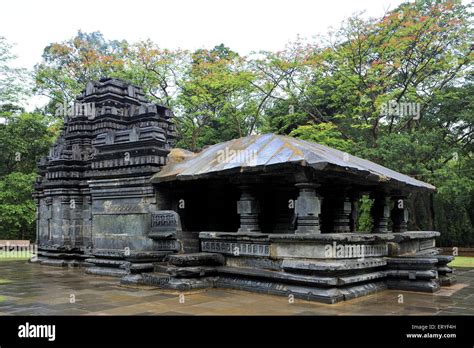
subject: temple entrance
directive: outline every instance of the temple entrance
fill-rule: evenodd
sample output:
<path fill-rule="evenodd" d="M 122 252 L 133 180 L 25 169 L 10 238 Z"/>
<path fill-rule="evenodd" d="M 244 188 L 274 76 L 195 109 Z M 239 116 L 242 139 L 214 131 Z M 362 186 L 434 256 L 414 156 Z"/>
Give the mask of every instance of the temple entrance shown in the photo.
<path fill-rule="evenodd" d="M 184 183 L 177 193 L 173 192 L 173 199 L 176 203 L 181 220 L 183 231 L 195 231 L 193 232 L 206 231 L 236 232 L 239 226 L 239 217 L 236 210 L 236 202 L 239 196 L 239 191 L 230 185 L 219 183 L 220 184 L 198 183 L 194 182 L 191 184 Z"/>

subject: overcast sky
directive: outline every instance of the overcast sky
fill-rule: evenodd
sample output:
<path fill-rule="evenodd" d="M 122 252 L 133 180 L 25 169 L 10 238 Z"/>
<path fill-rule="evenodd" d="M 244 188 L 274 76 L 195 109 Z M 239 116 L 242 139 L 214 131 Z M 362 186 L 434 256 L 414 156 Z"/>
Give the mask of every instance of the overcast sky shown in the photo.
<path fill-rule="evenodd" d="M 388 10 L 397 7 L 404 0 L 167 0 L 81 0 L 77 1 L 65 0 L 6 0 L 0 4 L 0 36 L 4 36 L 14 46 L 12 52 L 18 56 L 12 65 L 32 70 L 34 65 L 40 62 L 43 49 L 52 42 L 60 42 L 74 37 L 79 29 L 85 32 L 101 31 L 107 39 L 125 40 L 132 42 L 149 38 L 164 48 L 179 48 L 193 50 L 199 48 L 210 48 L 222 43 L 243 55 L 254 51 L 265 50 L 278 51 L 283 49 L 288 42 L 296 39 L 298 35 L 304 38 L 311 38 L 316 35 L 327 33 L 329 28 L 338 28 L 343 20 L 358 12 L 364 11 L 366 16 L 380 16 Z M 47 104 L 47 97 L 33 96 L 26 101 L 25 108 L 29 111 Z"/>
<path fill-rule="evenodd" d="M 45 46 L 52 42 L 59 42 L 73 37 L 79 29 L 88 32 L 100 30 L 109 39 L 125 39 L 130 42 L 150 38 L 162 47 L 173 48 L 193 49 L 205 47 L 209 48 L 221 43 L 242 54 L 260 50 L 282 50 L 288 41 L 295 39 L 298 35 L 309 38 L 316 34 L 326 33 L 330 26 L 337 28 L 342 20 L 359 11 L 365 11 L 370 16 L 380 16 L 388 9 L 392 9 L 404 1 L 398 0 L 173 0 L 168 1 L 152 0 L 84 0 L 76 1 L 54 0 L 8 0 L 0 4 L 0 36 L 5 36 L 9 42 L 15 44 L 13 51 L 18 57 L 15 65 L 30 68 L 41 60 L 41 55 Z"/>

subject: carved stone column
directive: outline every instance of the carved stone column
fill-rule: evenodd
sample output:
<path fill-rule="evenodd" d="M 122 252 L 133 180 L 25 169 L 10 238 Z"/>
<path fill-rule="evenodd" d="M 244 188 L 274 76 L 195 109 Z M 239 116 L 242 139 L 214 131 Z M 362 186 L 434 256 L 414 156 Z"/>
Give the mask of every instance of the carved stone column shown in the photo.
<path fill-rule="evenodd" d="M 294 223 L 293 219 L 294 211 L 295 197 L 293 197 L 291 188 L 287 187 L 276 187 L 274 190 L 274 217 L 275 223 L 272 233 L 285 233 L 294 232 Z"/>
<path fill-rule="evenodd" d="M 390 215 L 390 202 L 389 198 L 382 193 L 373 193 L 374 202 L 371 210 L 371 214 L 373 219 L 373 233 L 389 233 L 388 226 Z"/>
<path fill-rule="evenodd" d="M 245 185 L 240 187 L 241 189 L 241 197 L 237 204 L 237 212 L 240 216 L 240 227 L 238 230 L 239 233 L 254 232 L 260 232 L 258 220 L 258 215 L 260 212 L 260 208 L 259 203 L 256 199 L 252 191 L 251 186 Z"/>
<path fill-rule="evenodd" d="M 51 244 L 53 236 L 52 231 L 53 226 L 52 222 L 54 206 L 53 205 L 53 201 L 51 197 L 47 197 L 49 198 L 45 198 L 46 208 L 46 214 L 45 218 L 47 222 L 47 244 Z"/>
<path fill-rule="evenodd" d="M 299 190 L 299 195 L 296 201 L 295 208 L 295 213 L 297 217 L 297 229 L 294 233 L 313 233 L 317 234 L 321 233 L 320 229 L 319 218 L 321 211 L 321 199 L 316 193 L 316 189 L 319 185 L 311 183 L 299 183 L 295 185 Z"/>
<path fill-rule="evenodd" d="M 333 223 L 333 232 L 338 233 L 347 233 L 351 231 L 351 224 L 352 204 L 349 198 L 344 191 L 340 197 L 335 203 L 335 211 Z"/>
<path fill-rule="evenodd" d="M 394 201 L 394 206 L 392 210 L 393 232 L 407 232 L 408 216 L 408 210 L 406 205 L 407 201 L 407 196 L 398 195 L 392 197 L 393 203 Z"/>
<path fill-rule="evenodd" d="M 356 232 L 357 230 L 357 223 L 359 215 L 359 211 L 358 202 L 361 196 L 360 192 L 355 190 L 351 190 L 349 194 L 349 198 L 351 203 L 350 226 L 350 231 L 352 232 Z"/>

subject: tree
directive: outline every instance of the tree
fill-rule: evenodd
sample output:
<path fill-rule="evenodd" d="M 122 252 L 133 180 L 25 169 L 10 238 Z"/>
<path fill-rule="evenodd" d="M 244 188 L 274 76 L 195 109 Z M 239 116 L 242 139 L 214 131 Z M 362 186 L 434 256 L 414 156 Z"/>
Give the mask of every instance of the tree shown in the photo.
<path fill-rule="evenodd" d="M 254 103 L 249 96 L 252 88 L 251 83 L 253 76 L 250 72 L 244 69 L 243 60 L 238 54 L 223 45 L 218 45 L 211 50 L 199 49 L 192 54 L 192 63 L 188 68 L 177 100 L 180 117 L 177 121 L 178 127 L 181 137 L 181 144 L 194 151 L 205 145 L 248 135 L 251 127 Z"/>
<path fill-rule="evenodd" d="M 10 66 L 16 57 L 11 52 L 12 45 L 8 43 L 5 37 L 0 36 L 0 105 L 3 109 L 9 105 L 13 105 L 26 96 L 28 91 L 29 77 L 25 69 L 17 68 Z"/>
<path fill-rule="evenodd" d="M 190 63 L 190 55 L 188 51 L 178 49 L 176 50 L 162 49 L 155 43 L 150 40 L 145 40 L 129 45 L 125 57 L 124 55 L 125 65 L 123 71 L 117 73 L 115 76 L 122 78 L 135 84 L 143 88 L 146 95 L 160 104 L 173 109 L 176 105 L 177 96 L 182 89 L 180 85 L 183 81 L 185 72 Z"/>
<path fill-rule="evenodd" d="M 0 123 L 0 238 L 9 239 L 34 239 L 35 205 L 32 196 L 34 190 L 33 186 L 37 175 L 36 170 L 36 165 L 40 158 L 46 154 L 54 138 L 54 134 L 50 126 L 50 119 L 41 114 L 20 112 L 21 113 L 3 113 L 6 123 Z"/>
<path fill-rule="evenodd" d="M 85 33 L 80 30 L 75 38 L 59 43 L 52 43 L 44 49 L 43 61 L 35 67 L 35 92 L 48 97 L 50 101 L 45 111 L 50 114 L 55 115 L 56 105 L 70 104 L 89 81 L 111 76 L 119 75 L 125 67 L 124 57 L 128 49 L 127 41 L 106 40 L 100 32 Z"/>
<path fill-rule="evenodd" d="M 335 125 L 331 123 L 321 123 L 316 125 L 315 124 L 307 125 L 300 126 L 292 131 L 289 136 L 291 136 L 314 142 L 321 144 L 346 152 L 353 151 L 354 149 L 354 143 L 350 141 L 343 139 L 340 133 L 337 129 Z"/>

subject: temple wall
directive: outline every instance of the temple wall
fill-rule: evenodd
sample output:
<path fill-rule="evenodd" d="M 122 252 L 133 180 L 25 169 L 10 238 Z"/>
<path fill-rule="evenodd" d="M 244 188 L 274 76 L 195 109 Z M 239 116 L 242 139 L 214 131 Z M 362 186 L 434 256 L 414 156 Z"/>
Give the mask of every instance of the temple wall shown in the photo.
<path fill-rule="evenodd" d="M 42 198 L 37 200 L 37 206 L 36 204 L 37 214 L 37 243 L 39 244 L 46 243 L 48 239 L 49 227 L 49 220 L 51 215 L 50 208 L 46 202 L 46 199 Z"/>
<path fill-rule="evenodd" d="M 127 179 L 94 180 L 90 182 L 92 198 L 92 236 L 93 254 L 100 253 L 105 250 L 120 252 L 125 250 L 143 252 L 155 250 L 154 242 L 149 236 L 151 225 L 151 212 L 156 211 L 156 201 L 155 192 L 152 186 L 146 183 L 146 178 L 133 178 Z"/>

